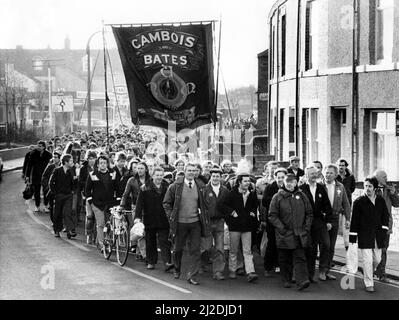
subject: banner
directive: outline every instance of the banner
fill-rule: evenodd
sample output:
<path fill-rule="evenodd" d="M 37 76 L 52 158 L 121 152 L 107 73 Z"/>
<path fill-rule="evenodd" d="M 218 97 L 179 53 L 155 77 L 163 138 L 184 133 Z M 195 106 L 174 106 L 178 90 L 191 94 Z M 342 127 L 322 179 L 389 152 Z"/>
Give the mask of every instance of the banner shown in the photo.
<path fill-rule="evenodd" d="M 170 26 L 149 26 L 113 27 L 113 32 L 115 36 L 124 71 L 129 94 L 131 116 L 134 124 L 155 126 L 163 128 L 168 128 L 168 121 L 176 121 L 177 132 L 185 128 L 192 129 L 216 120 L 216 114 L 213 66 L 213 47 L 212 24 Z"/>

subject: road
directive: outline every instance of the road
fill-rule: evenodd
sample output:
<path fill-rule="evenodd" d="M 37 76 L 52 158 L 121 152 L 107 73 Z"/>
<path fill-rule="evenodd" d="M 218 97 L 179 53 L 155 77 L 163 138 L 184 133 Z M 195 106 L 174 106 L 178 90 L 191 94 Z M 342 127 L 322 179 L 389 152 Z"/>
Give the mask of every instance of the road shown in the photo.
<path fill-rule="evenodd" d="M 171 273 L 165 273 L 160 266 L 154 270 L 147 270 L 144 263 L 135 261 L 134 256 L 129 257 L 126 267 L 122 268 L 116 264 L 115 254 L 107 262 L 94 246 L 86 245 L 81 231 L 76 240 L 67 240 L 64 233 L 58 240 L 51 233 L 51 223 L 47 213 L 32 214 L 33 202 L 23 200 L 21 193 L 24 187 L 19 171 L 5 173 L 3 181 L 0 185 L 0 299 L 75 299 L 79 300 L 92 299 L 145 299 L 156 300 L 160 299 L 177 300 L 247 300 L 268 300 L 281 299 L 285 300 L 304 299 L 308 300 L 365 299 L 377 299 L 386 300 L 399 298 L 399 286 L 390 284 L 376 283 L 376 293 L 370 294 L 365 292 L 360 277 L 355 280 L 356 290 L 343 290 L 340 285 L 343 274 L 336 273 L 338 280 L 314 284 L 304 292 L 299 292 L 294 288 L 284 289 L 278 276 L 269 279 L 264 278 L 261 257 L 255 255 L 256 269 L 261 277 L 255 284 L 248 283 L 245 277 L 218 282 L 212 279 L 209 273 L 201 274 L 198 278 L 201 284 L 197 286 L 190 285 L 184 279 L 174 280 Z"/>

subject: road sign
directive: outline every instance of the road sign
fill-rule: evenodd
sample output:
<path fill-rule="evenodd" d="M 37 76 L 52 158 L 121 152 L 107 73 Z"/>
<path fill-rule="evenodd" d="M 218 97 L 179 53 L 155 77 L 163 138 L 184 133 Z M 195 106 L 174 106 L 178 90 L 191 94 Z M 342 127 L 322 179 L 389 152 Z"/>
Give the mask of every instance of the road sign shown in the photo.
<path fill-rule="evenodd" d="M 55 96 L 52 96 L 52 111 L 55 112 L 73 112 L 73 105 L 74 107 L 73 100 L 73 96 L 68 96 L 59 95 Z"/>

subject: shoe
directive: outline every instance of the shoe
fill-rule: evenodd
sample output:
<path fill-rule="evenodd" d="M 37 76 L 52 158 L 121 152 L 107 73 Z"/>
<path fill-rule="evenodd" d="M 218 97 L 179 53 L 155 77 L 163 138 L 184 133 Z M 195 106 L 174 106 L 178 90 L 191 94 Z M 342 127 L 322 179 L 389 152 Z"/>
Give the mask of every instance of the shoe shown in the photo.
<path fill-rule="evenodd" d="M 278 267 L 275 268 L 275 273 L 280 273 L 280 268 Z"/>
<path fill-rule="evenodd" d="M 225 280 L 225 278 L 221 272 L 216 272 L 213 277 L 213 279 L 220 281 L 221 280 Z"/>
<path fill-rule="evenodd" d="M 319 282 L 313 277 L 309 277 L 309 282 L 314 284 Z"/>
<path fill-rule="evenodd" d="M 285 283 L 284 281 L 283 287 L 286 288 L 291 288 L 292 286 L 292 284 L 290 282 L 286 281 Z"/>
<path fill-rule="evenodd" d="M 165 266 L 165 272 L 168 272 L 174 268 L 174 264 L 172 263 L 166 263 Z"/>
<path fill-rule="evenodd" d="M 70 233 L 71 237 L 76 237 L 77 235 L 78 234 L 74 231 Z"/>
<path fill-rule="evenodd" d="M 337 279 L 334 275 L 327 273 L 326 276 L 327 280 L 336 280 Z"/>
<path fill-rule="evenodd" d="M 229 278 L 232 279 L 236 279 L 237 277 L 236 272 L 232 271 L 229 273 Z"/>
<path fill-rule="evenodd" d="M 40 212 L 40 211 L 39 207 L 35 207 L 34 212 Z"/>
<path fill-rule="evenodd" d="M 72 236 L 70 232 L 67 232 L 67 238 L 70 239 L 72 238 Z"/>
<path fill-rule="evenodd" d="M 175 279 L 179 279 L 180 277 L 180 272 L 179 271 L 175 271 L 174 270 L 173 275 Z"/>
<path fill-rule="evenodd" d="M 192 278 L 191 278 L 187 280 L 188 282 L 189 283 L 193 285 L 199 285 L 199 282 Z"/>
<path fill-rule="evenodd" d="M 137 255 L 136 257 L 136 261 L 144 261 L 145 260 L 142 255 Z"/>
<path fill-rule="evenodd" d="M 258 275 L 257 274 L 252 272 L 253 273 L 249 273 L 247 277 L 247 281 L 249 282 L 253 282 L 257 280 L 258 279 Z"/>
<path fill-rule="evenodd" d="M 245 272 L 243 268 L 241 268 L 237 270 L 236 273 L 236 274 L 240 276 L 244 276 L 245 274 Z"/>
<path fill-rule="evenodd" d="M 44 211 L 45 213 L 49 213 L 50 211 L 48 207 L 45 207 Z"/>
<path fill-rule="evenodd" d="M 373 286 L 369 286 L 371 287 L 366 287 L 365 290 L 370 293 L 376 292 L 375 291 Z"/>
<path fill-rule="evenodd" d="M 61 237 L 60 236 L 60 233 L 58 232 L 54 232 L 54 236 L 57 238 Z"/>
<path fill-rule="evenodd" d="M 379 281 L 380 281 L 384 283 L 390 283 L 390 280 L 385 276 L 381 277 L 380 276 Z"/>
<path fill-rule="evenodd" d="M 147 268 L 148 270 L 152 270 L 156 268 L 155 267 L 153 264 L 147 264 Z"/>
<path fill-rule="evenodd" d="M 67 231 L 67 229 L 65 228 L 63 228 L 62 232 L 66 233 Z"/>
<path fill-rule="evenodd" d="M 264 272 L 264 276 L 267 278 L 273 277 L 273 271 L 271 271 L 265 270 Z"/>
<path fill-rule="evenodd" d="M 319 280 L 324 281 L 326 281 L 327 280 L 326 275 L 326 273 L 324 272 L 320 272 L 319 275 Z"/>
<path fill-rule="evenodd" d="M 310 286 L 310 282 L 309 280 L 305 280 L 305 281 L 298 285 L 298 291 L 301 291 L 309 287 Z"/>

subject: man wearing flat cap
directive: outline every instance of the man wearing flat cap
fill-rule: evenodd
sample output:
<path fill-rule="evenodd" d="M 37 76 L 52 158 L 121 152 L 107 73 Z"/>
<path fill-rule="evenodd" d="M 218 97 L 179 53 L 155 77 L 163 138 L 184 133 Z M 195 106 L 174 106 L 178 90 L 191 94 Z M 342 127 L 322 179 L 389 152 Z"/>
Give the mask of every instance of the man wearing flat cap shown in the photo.
<path fill-rule="evenodd" d="M 287 169 L 288 174 L 294 174 L 296 178 L 297 181 L 299 181 L 301 177 L 305 175 L 305 173 L 303 169 L 299 168 L 300 160 L 301 159 L 297 156 L 292 156 L 289 158 L 290 164 L 290 165 Z"/>

